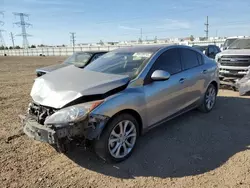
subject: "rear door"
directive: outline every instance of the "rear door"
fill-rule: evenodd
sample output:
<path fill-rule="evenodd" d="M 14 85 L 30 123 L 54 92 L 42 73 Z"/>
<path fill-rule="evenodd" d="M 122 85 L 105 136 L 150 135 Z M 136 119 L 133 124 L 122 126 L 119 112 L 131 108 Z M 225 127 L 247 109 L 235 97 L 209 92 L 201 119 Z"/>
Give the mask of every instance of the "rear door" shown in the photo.
<path fill-rule="evenodd" d="M 186 48 L 182 48 L 180 49 L 182 68 L 183 66 L 183 72 L 182 72 L 185 84 L 189 87 L 184 91 L 186 91 L 185 96 L 187 102 L 181 107 L 183 108 L 187 107 L 196 103 L 200 98 L 202 94 L 205 80 L 205 75 L 206 77 L 207 70 L 204 69 L 203 62 L 203 55 L 191 49 Z"/>

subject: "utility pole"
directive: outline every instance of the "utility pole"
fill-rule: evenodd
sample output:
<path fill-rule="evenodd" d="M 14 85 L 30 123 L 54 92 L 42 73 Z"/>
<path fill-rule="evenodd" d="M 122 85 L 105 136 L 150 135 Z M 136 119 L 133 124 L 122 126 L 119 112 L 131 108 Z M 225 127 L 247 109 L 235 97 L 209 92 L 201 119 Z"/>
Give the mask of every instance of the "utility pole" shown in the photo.
<path fill-rule="evenodd" d="M 2 11 L 0 11 L 0 16 L 1 14 L 3 18 L 4 16 L 4 12 Z M 3 26 L 4 24 L 4 22 L 0 20 L 0 25 Z"/>
<path fill-rule="evenodd" d="M 70 36 L 71 34 L 70 39 L 70 40 L 72 43 L 73 48 L 73 52 L 74 52 L 75 44 L 75 37 L 76 39 L 75 34 L 77 33 L 73 32 L 70 32 Z"/>
<path fill-rule="evenodd" d="M 142 41 L 142 27 L 140 31 L 140 37 Z"/>
<path fill-rule="evenodd" d="M 20 18 L 20 22 L 15 22 L 14 24 L 20 27 L 21 27 L 22 31 L 22 33 L 18 35 L 15 36 L 22 36 L 23 38 L 23 48 L 28 48 L 29 46 L 29 45 L 27 37 L 32 35 L 27 34 L 26 29 L 27 28 L 31 26 L 31 24 L 26 22 L 25 21 L 25 17 L 27 17 L 28 19 L 29 15 L 28 14 L 22 13 L 12 13 L 16 16 L 19 16 Z"/>
<path fill-rule="evenodd" d="M 6 31 L 5 30 L 1 30 L 0 28 L 0 46 L 4 46 L 5 48 L 5 43 L 2 33 Z"/>
<path fill-rule="evenodd" d="M 12 31 L 10 34 L 13 47 L 13 50 L 15 48 L 14 37 Z"/>
<path fill-rule="evenodd" d="M 206 38 L 208 41 L 209 28 L 208 16 L 207 15 L 207 20 L 205 24 L 204 24 L 206 28 L 206 29 L 204 30 L 206 34 Z"/>
<path fill-rule="evenodd" d="M 0 27 L 0 46 L 4 46 L 5 48 L 5 43 L 2 33 L 6 30 L 2 30 Z M 4 24 L 4 22 L 0 20 L 0 26 L 3 26 Z M 4 12 L 2 11 L 0 11 L 0 16 L 1 14 L 4 18 Z"/>

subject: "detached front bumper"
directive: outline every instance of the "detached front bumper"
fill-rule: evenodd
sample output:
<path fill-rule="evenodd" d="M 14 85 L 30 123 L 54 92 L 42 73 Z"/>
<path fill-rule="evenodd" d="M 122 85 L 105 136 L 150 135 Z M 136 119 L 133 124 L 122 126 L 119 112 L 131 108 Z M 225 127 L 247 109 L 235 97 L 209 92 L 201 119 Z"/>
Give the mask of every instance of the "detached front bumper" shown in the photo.
<path fill-rule="evenodd" d="M 46 126 L 40 124 L 35 120 L 31 118 L 26 117 L 25 116 L 23 120 L 22 118 L 23 126 L 23 130 L 26 135 L 31 138 L 35 140 L 48 143 L 52 145 L 52 144 L 56 144 L 56 143 L 58 139 L 56 132 L 56 131 Z"/>
<path fill-rule="evenodd" d="M 19 116 L 21 119 L 24 133 L 29 137 L 35 140 L 47 143 L 51 145 L 61 146 L 65 140 L 70 141 L 70 140 L 74 140 L 76 138 L 81 138 L 89 140 L 98 139 L 109 118 L 105 116 L 101 115 L 91 115 L 83 121 L 76 123 L 61 125 L 54 126 L 50 125 L 42 125 L 37 122 L 33 117 L 25 116 Z"/>
<path fill-rule="evenodd" d="M 233 87 L 237 87 L 236 82 L 243 78 L 246 74 L 247 75 L 250 69 L 250 67 L 232 66 L 221 66 L 219 67 L 220 83 L 222 85 L 227 85 Z"/>

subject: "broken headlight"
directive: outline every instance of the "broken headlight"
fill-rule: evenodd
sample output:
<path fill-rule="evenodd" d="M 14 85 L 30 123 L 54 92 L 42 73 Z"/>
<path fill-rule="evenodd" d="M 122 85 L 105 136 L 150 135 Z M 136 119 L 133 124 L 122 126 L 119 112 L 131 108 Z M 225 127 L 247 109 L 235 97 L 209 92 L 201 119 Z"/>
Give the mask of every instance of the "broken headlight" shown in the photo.
<path fill-rule="evenodd" d="M 102 100 L 97 100 L 99 101 L 95 101 L 81 104 L 65 108 L 60 110 L 56 112 L 50 116 L 46 118 L 45 123 L 45 124 L 50 125 L 64 124 L 69 123 L 78 122 L 85 119 L 87 117 L 88 113 L 98 106 L 104 101 Z"/>

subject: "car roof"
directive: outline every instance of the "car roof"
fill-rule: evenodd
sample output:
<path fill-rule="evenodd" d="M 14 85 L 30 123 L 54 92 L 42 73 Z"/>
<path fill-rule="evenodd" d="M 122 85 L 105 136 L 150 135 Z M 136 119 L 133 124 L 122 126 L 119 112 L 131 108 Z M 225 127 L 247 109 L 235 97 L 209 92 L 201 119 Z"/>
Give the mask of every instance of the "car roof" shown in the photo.
<path fill-rule="evenodd" d="M 93 54 L 102 53 L 107 53 L 109 51 L 99 51 L 95 50 L 97 51 L 80 51 L 75 53 L 89 53 Z"/>
<path fill-rule="evenodd" d="M 210 44 L 208 45 L 193 45 L 193 47 L 205 47 L 212 46 L 216 46 L 218 45 Z"/>
<path fill-rule="evenodd" d="M 124 47 L 119 48 L 113 51 L 118 52 L 133 52 L 131 53 L 136 52 L 150 52 L 154 53 L 158 51 L 158 50 L 168 46 L 171 46 L 169 45 L 142 45 L 138 46 Z"/>

